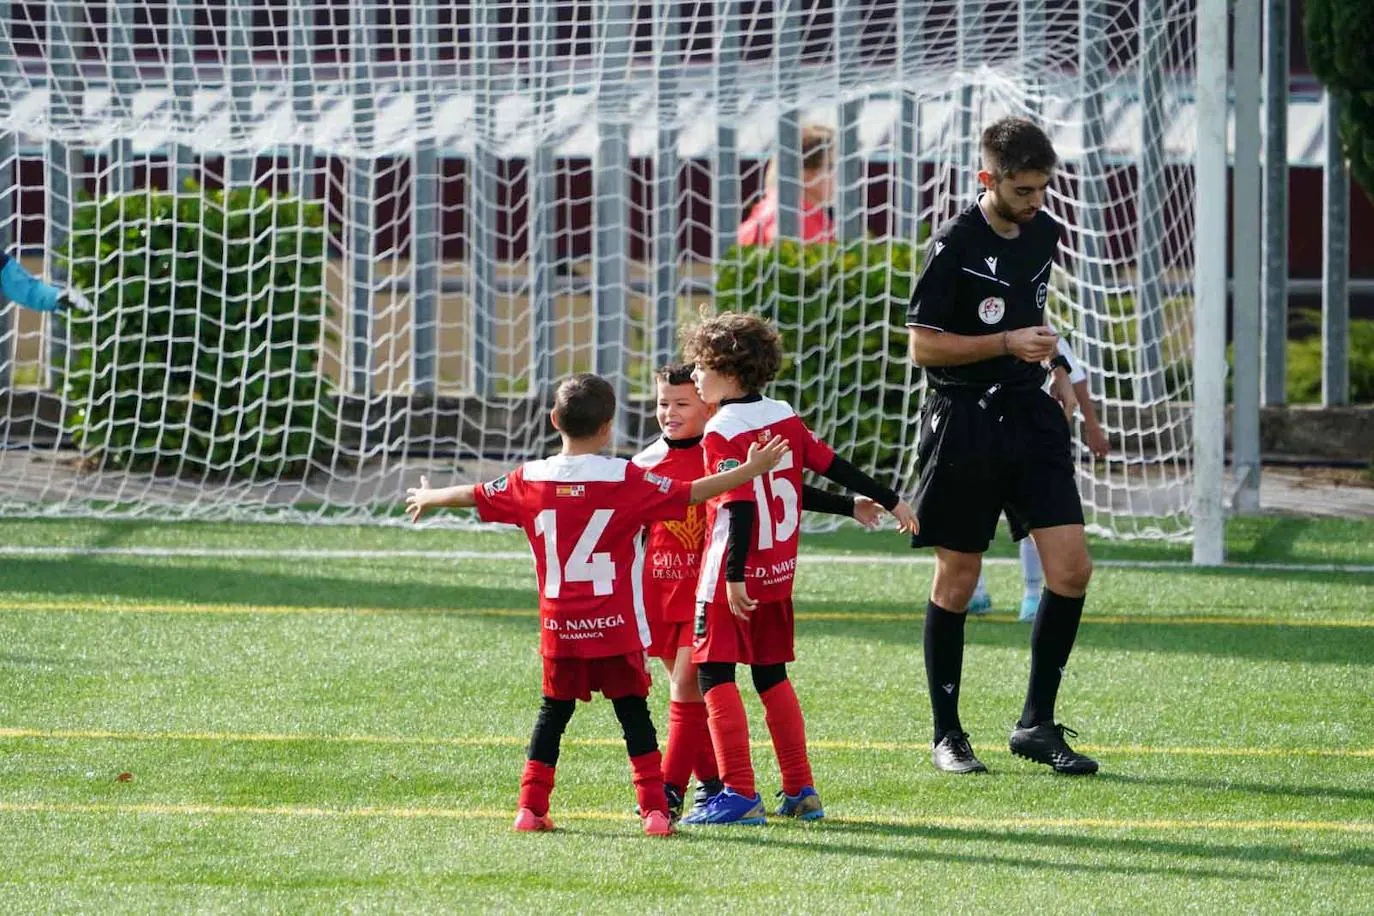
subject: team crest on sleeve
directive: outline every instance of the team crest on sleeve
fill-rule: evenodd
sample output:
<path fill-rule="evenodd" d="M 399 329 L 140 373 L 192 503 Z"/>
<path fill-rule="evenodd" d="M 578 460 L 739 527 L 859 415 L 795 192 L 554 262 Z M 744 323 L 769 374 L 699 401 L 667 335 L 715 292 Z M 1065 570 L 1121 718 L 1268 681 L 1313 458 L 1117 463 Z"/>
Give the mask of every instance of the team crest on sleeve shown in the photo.
<path fill-rule="evenodd" d="M 645 481 L 659 489 L 661 493 L 667 494 L 671 488 L 671 480 L 646 470 L 643 476 Z"/>
<path fill-rule="evenodd" d="M 498 494 L 504 492 L 508 489 L 508 477 L 504 475 L 495 480 L 485 483 L 483 486 L 484 493 L 489 498 L 493 497 Z"/>
<path fill-rule="evenodd" d="M 1047 302 L 1048 288 L 1046 283 L 1042 282 L 1038 286 L 1036 290 L 1036 303 L 1038 308 L 1043 310 Z"/>
<path fill-rule="evenodd" d="M 978 316 L 985 324 L 994 325 L 1001 321 L 1005 313 L 1005 301 L 999 297 L 988 297 L 981 302 L 978 308 Z"/>
<path fill-rule="evenodd" d="M 715 469 L 715 473 L 723 473 L 738 467 L 742 464 L 738 459 L 732 458 L 724 458 L 717 462 Z"/>

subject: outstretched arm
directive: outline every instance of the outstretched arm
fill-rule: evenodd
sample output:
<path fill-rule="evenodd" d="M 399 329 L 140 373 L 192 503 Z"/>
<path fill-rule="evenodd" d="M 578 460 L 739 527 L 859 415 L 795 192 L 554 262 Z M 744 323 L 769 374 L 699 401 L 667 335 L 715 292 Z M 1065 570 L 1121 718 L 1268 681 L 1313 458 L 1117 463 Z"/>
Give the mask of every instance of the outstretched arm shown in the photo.
<path fill-rule="evenodd" d="M 895 491 L 877 481 L 845 459 L 837 455 L 822 475 L 828 479 L 879 504 L 897 518 L 899 531 L 915 534 L 920 530 L 914 511 Z"/>
<path fill-rule="evenodd" d="M 72 309 L 85 312 L 92 309 L 91 304 L 77 291 L 70 289 L 62 289 L 37 279 L 26 271 L 17 259 L 0 252 L 0 290 L 7 299 L 29 309 L 41 312 L 57 312 Z"/>
<path fill-rule="evenodd" d="M 417 522 L 428 510 L 438 508 L 472 508 L 476 507 L 475 485 L 462 485 L 444 488 L 431 488 L 427 477 L 421 476 L 419 487 L 407 489 L 406 510 L 412 522 Z"/>
<path fill-rule="evenodd" d="M 855 517 L 855 497 L 845 494 L 838 494 L 815 487 L 805 483 L 802 488 L 801 505 L 802 510 L 822 514 L 838 515 L 844 517 Z"/>

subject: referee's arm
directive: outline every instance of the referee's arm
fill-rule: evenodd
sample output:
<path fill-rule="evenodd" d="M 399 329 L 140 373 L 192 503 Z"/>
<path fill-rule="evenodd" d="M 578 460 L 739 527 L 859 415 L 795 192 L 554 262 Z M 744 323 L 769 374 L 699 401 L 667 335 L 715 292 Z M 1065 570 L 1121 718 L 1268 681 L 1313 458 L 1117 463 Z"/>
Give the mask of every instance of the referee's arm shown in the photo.
<path fill-rule="evenodd" d="M 1048 327 L 1038 326 L 985 335 L 968 336 L 956 334 L 925 326 L 909 326 L 909 354 L 914 363 L 923 366 L 954 366 L 974 363 L 1010 354 L 1025 362 L 1043 362 L 1055 352 L 1058 338 L 1054 331 Z"/>
<path fill-rule="evenodd" d="M 909 353 L 913 362 L 922 366 L 951 366 L 978 362 L 998 357 L 1010 352 L 1007 346 L 1008 333 L 973 336 L 959 335 L 924 326 L 910 326 L 909 331 Z"/>

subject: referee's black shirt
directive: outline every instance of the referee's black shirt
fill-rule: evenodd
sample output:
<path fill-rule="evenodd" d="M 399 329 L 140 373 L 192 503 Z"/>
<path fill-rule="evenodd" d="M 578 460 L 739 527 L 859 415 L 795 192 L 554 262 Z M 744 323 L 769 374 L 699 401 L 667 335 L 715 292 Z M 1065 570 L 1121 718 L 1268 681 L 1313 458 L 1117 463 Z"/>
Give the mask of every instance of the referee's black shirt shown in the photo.
<path fill-rule="evenodd" d="M 1006 239 L 995 232 L 976 202 L 940 229 L 932 239 L 907 314 L 907 324 L 968 336 L 986 335 L 1046 324 L 1044 313 L 1052 265 L 1057 253 L 1061 229 L 1057 221 L 1041 209 L 1029 224 L 1021 224 L 1019 237 Z M 965 365 L 925 367 L 929 383 L 937 390 L 983 388 L 996 384 L 1014 388 L 1040 387 L 1045 379 L 1045 368 L 1008 354 Z"/>

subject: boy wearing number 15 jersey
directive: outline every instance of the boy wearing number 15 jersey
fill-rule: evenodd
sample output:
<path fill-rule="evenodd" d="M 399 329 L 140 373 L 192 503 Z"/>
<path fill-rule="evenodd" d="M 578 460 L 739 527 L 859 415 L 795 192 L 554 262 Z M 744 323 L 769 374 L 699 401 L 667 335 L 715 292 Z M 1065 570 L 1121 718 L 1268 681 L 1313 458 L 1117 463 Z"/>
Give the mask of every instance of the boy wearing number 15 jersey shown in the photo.
<path fill-rule="evenodd" d="M 533 549 L 540 596 L 543 702 L 537 718 L 522 779 L 516 829 L 528 832 L 553 829 L 548 811 L 562 735 L 579 699 L 588 702 L 595 691 L 611 700 L 624 734 L 645 832 L 654 836 L 671 833 L 656 733 L 646 703 L 650 682 L 644 659 L 649 637 L 641 585 L 645 551 L 640 531 L 648 521 L 683 518 L 689 506 L 743 484 L 776 465 L 787 446 L 781 440 L 752 450 L 743 465 L 727 473 L 685 484 L 645 471 L 623 460 L 597 454 L 608 442 L 615 406 L 614 389 L 595 375 L 576 375 L 560 384 L 551 417 L 564 442 L 561 454 L 529 463 L 484 485 L 431 489 L 423 477 L 419 488 L 408 490 L 407 509 L 413 520 L 434 507 L 475 507 L 481 520 L 520 526 Z"/>
<path fill-rule="evenodd" d="M 903 531 L 915 526 L 914 511 L 893 492 L 839 457 L 807 428 L 790 405 L 760 394 L 781 368 L 781 344 L 777 331 L 757 316 L 724 313 L 705 319 L 688 333 L 684 348 L 687 359 L 695 363 L 694 379 L 704 401 L 718 406 L 702 439 L 707 473 L 722 473 L 740 467 L 753 443 L 783 437 L 790 445 L 789 452 L 771 472 L 708 502 L 706 543 L 698 587 L 693 656 L 707 708 L 707 720 L 724 789 L 706 808 L 683 819 L 688 825 L 760 824 L 765 821 L 764 807 L 755 787 L 745 712 L 735 680 L 735 664 L 749 664 L 781 771 L 783 801 L 777 814 L 815 820 L 824 813 L 812 781 L 801 709 L 786 672 L 786 663 L 794 661 L 792 589 L 799 537 L 803 470 L 811 470 L 876 502 L 896 516 Z"/>

